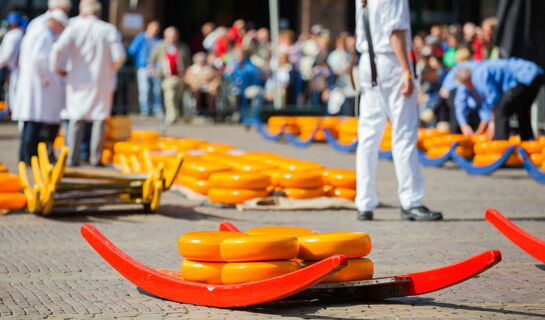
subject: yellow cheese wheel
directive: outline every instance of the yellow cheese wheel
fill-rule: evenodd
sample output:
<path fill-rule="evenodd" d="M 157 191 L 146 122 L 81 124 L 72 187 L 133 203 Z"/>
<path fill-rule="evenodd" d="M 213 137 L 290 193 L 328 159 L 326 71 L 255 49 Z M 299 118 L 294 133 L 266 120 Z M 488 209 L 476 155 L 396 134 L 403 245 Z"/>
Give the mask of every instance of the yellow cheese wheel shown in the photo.
<path fill-rule="evenodd" d="M 235 147 L 231 145 L 227 144 L 205 144 L 207 145 L 203 145 L 199 148 L 202 150 L 211 153 L 221 153 L 225 152 L 229 150 L 235 149 Z"/>
<path fill-rule="evenodd" d="M 534 153 L 529 155 L 531 162 L 536 166 L 541 166 L 543 162 L 544 158 L 544 155 L 541 153 Z"/>
<path fill-rule="evenodd" d="M 310 199 L 324 196 L 326 194 L 323 187 L 319 187 L 317 188 L 308 189 L 306 188 L 284 188 L 283 190 L 287 198 L 296 199 Z"/>
<path fill-rule="evenodd" d="M 476 154 L 474 158 L 473 159 L 474 164 L 477 166 L 485 166 L 491 164 L 501 158 L 502 154 L 503 153 L 493 153 L 491 154 Z M 521 158 L 517 153 L 512 153 L 505 163 L 506 165 L 511 166 L 520 166 L 523 162 Z"/>
<path fill-rule="evenodd" d="M 237 189 L 215 188 L 210 188 L 208 192 L 208 196 L 210 201 L 215 203 L 230 204 L 239 204 L 251 199 L 258 198 L 263 198 L 269 196 L 271 190 L 269 189 L 254 190 L 250 189 Z"/>
<path fill-rule="evenodd" d="M 347 265 L 342 269 L 336 273 L 322 281 L 326 283 L 333 282 L 359 281 L 363 280 L 367 280 L 372 278 L 374 272 L 374 268 L 373 263 L 370 259 L 366 258 L 355 258 L 353 259 L 347 259 Z"/>
<path fill-rule="evenodd" d="M 137 143 L 125 141 L 120 141 L 122 142 L 116 142 L 113 147 L 114 153 L 117 154 L 126 154 L 139 153 L 142 149 L 142 145 Z"/>
<path fill-rule="evenodd" d="M 181 266 L 181 274 L 184 280 L 191 281 L 207 283 L 212 284 L 222 284 L 221 273 L 222 269 L 225 264 L 224 262 L 212 262 L 198 261 L 187 259 L 183 259 Z"/>
<path fill-rule="evenodd" d="M 239 160 L 237 161 L 236 161 L 231 164 L 232 168 L 232 170 L 242 172 L 262 172 L 268 170 L 274 169 L 276 167 L 275 166 L 255 161 L 250 161 L 246 160 L 246 161 Z"/>
<path fill-rule="evenodd" d="M 543 161 L 541 168 L 542 171 L 545 172 L 545 161 Z"/>
<path fill-rule="evenodd" d="M 320 260 L 336 254 L 342 254 L 350 258 L 357 258 L 365 256 L 371 251 L 371 241 L 369 237 L 366 233 L 345 232 L 339 232 L 335 233 L 325 233 L 303 236 L 298 237 L 300 248 L 298 258 L 305 260 Z"/>
<path fill-rule="evenodd" d="M 543 143 L 540 141 L 524 141 L 520 143 L 520 147 L 528 154 L 541 153 L 544 147 Z"/>
<path fill-rule="evenodd" d="M 253 261 L 282 260 L 295 258 L 299 251 L 299 245 L 296 236 L 265 235 L 260 236 L 248 236 L 226 239 L 221 242 L 220 247 L 221 257 L 226 261 L 230 262 Z"/>
<path fill-rule="evenodd" d="M 183 174 L 192 176 L 201 179 L 208 179 L 211 174 L 219 172 L 228 171 L 231 169 L 230 166 L 219 163 L 217 163 L 195 159 L 189 159 L 183 163 L 180 172 Z"/>
<path fill-rule="evenodd" d="M 22 185 L 19 176 L 6 172 L 2 173 L 0 173 L 0 192 L 8 193 L 13 192 L 18 192 L 22 187 Z"/>
<path fill-rule="evenodd" d="M 223 284 L 235 284 L 259 281 L 283 275 L 297 270 L 301 268 L 300 263 L 293 261 L 264 261 L 262 262 L 252 262 L 232 263 L 228 263 L 223 266 L 221 274 L 221 277 Z"/>
<path fill-rule="evenodd" d="M 480 134 L 482 135 L 472 136 L 471 138 L 475 145 L 476 144 L 481 142 L 485 142 L 490 140 L 486 134 Z M 511 141 L 511 138 L 508 140 Z"/>
<path fill-rule="evenodd" d="M 223 262 L 224 260 L 220 252 L 220 244 L 226 239 L 247 237 L 243 233 L 223 231 L 200 231 L 196 232 L 184 233 L 178 240 L 178 250 L 181 256 L 191 260 Z"/>
<path fill-rule="evenodd" d="M 0 209 L 9 210 L 21 210 L 25 208 L 26 204 L 26 200 L 25 195 L 17 192 L 7 192 L 5 193 L 0 193 Z"/>
<path fill-rule="evenodd" d="M 177 179 L 179 184 L 188 188 L 200 194 L 206 195 L 207 194 L 210 187 L 210 184 L 208 180 L 197 179 L 197 178 L 191 176 L 185 175 L 179 175 Z"/>
<path fill-rule="evenodd" d="M 160 134 L 156 131 L 138 130 L 133 130 L 130 135 L 131 139 L 136 140 L 151 140 L 159 138 Z"/>
<path fill-rule="evenodd" d="M 334 189 L 330 191 L 328 195 L 331 197 L 333 197 L 345 199 L 350 201 L 354 201 L 357 193 L 356 189 L 346 188 L 334 188 Z"/>
<path fill-rule="evenodd" d="M 323 185 L 322 176 L 318 172 L 298 171 L 294 171 L 292 172 L 286 172 L 278 176 L 278 185 L 289 188 L 302 188 L 306 189 L 317 188 L 321 187 Z"/>
<path fill-rule="evenodd" d="M 521 142 L 521 137 L 519 136 L 510 136 L 508 140 L 511 144 L 516 146 L 520 146 L 522 141 Z"/>
<path fill-rule="evenodd" d="M 474 152 L 476 155 L 487 154 L 503 153 L 504 152 L 512 145 L 512 143 L 506 140 L 499 140 L 495 141 L 489 141 L 477 143 L 474 146 Z"/>
<path fill-rule="evenodd" d="M 314 162 L 309 161 L 305 161 L 292 159 L 289 159 L 285 161 L 278 161 L 275 163 L 271 163 L 274 165 L 278 166 L 278 167 L 286 170 L 295 171 L 303 171 L 314 170 L 323 168 L 324 167 Z"/>
<path fill-rule="evenodd" d="M 221 172 L 212 174 L 209 178 L 210 186 L 213 188 L 246 189 L 263 189 L 267 188 L 270 184 L 270 179 L 267 175 L 258 173 L 244 172 Z"/>
<path fill-rule="evenodd" d="M 391 139 L 382 139 L 379 147 L 380 151 L 388 151 L 392 150 L 392 144 Z"/>
<path fill-rule="evenodd" d="M 326 184 L 329 184 L 335 187 L 355 189 L 356 187 L 356 171 L 352 170 L 342 169 L 328 169 L 324 171 L 323 175 L 325 178 Z"/>
<path fill-rule="evenodd" d="M 307 228 L 296 227 L 282 226 L 265 226 L 261 227 L 257 227 L 246 230 L 246 234 L 253 235 L 282 235 L 295 236 L 295 237 L 304 235 L 315 234 L 315 231 Z"/>

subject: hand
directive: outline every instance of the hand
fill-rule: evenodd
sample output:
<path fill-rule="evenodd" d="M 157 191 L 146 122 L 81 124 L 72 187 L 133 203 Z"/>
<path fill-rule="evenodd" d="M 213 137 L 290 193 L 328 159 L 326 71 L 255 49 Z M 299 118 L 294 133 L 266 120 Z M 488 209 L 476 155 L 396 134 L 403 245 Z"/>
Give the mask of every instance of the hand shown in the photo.
<path fill-rule="evenodd" d="M 442 88 L 441 88 L 439 92 L 439 94 L 442 98 L 446 99 L 448 98 L 450 94 L 446 89 Z"/>
<path fill-rule="evenodd" d="M 66 70 L 59 69 L 58 71 L 57 69 L 57 74 L 63 77 L 67 75 L 67 74 Z"/>
<path fill-rule="evenodd" d="M 494 138 L 495 130 L 495 124 L 496 123 L 492 122 L 488 125 L 487 131 L 488 132 L 486 132 L 489 139 L 492 140 Z"/>
<path fill-rule="evenodd" d="M 473 130 L 472 130 L 471 126 L 469 126 L 466 122 L 465 124 L 461 124 L 460 127 L 461 130 L 463 135 L 467 137 L 469 136 L 473 136 L 474 134 Z"/>
<path fill-rule="evenodd" d="M 411 96 L 413 93 L 415 88 L 413 80 L 407 77 L 403 76 L 402 83 L 402 87 L 400 93 L 407 98 Z"/>
<path fill-rule="evenodd" d="M 49 87 L 50 83 L 49 81 L 43 81 L 42 86 L 43 84 L 44 89 L 45 88 Z"/>

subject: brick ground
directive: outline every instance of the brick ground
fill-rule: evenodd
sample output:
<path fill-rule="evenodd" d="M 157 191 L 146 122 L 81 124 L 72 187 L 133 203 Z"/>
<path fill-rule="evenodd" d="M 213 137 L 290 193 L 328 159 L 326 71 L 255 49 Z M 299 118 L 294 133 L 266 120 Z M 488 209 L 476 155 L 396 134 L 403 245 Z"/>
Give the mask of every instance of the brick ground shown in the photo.
<path fill-rule="evenodd" d="M 545 266 L 517 248 L 483 219 L 485 209 L 492 206 L 513 219 L 518 225 L 545 240 L 545 201 L 543 187 L 530 180 L 522 169 L 502 170 L 487 177 L 470 177 L 451 165 L 440 169 L 423 169 L 427 190 L 426 205 L 443 210 L 446 220 L 438 223 L 412 223 L 399 221 L 399 206 L 395 194 L 396 185 L 392 162 L 380 161 L 378 191 L 384 206 L 375 212 L 376 221 L 358 223 L 352 211 L 280 212 L 242 212 L 204 207 L 170 193 L 165 195 L 159 213 L 143 214 L 131 208 L 121 211 L 88 212 L 44 218 L 27 214 L 11 214 L 0 218 L 0 318 L 5 319 L 134 319 L 276 319 L 414 319 L 431 318 L 454 319 L 492 318 L 503 319 L 545 317 Z M 386 276 L 434 268 L 463 259 L 488 249 L 501 249 L 504 261 L 477 278 L 441 291 L 417 297 L 393 299 L 371 304 L 360 301 L 347 301 L 343 303 L 319 303 L 315 302 L 275 303 L 256 307 L 231 310 L 187 305 L 157 299 L 142 294 L 95 253 L 80 236 L 79 229 L 84 222 L 93 224 L 129 255 L 149 266 L 177 269 L 181 260 L 176 249 L 176 240 L 184 231 L 213 230 L 224 220 L 232 221 L 243 229 L 260 225 L 289 225 L 309 227 L 321 231 L 363 231 L 369 233 L 373 241 L 373 251 L 370 256 L 375 263 L 376 276 Z M 337 153 L 327 146 L 319 144 L 303 150 L 296 149 L 287 144 L 266 142 L 253 130 L 248 131 L 239 126 L 180 125 L 169 128 L 168 135 L 192 137 L 233 144 L 242 149 L 269 151 L 304 159 L 317 161 L 329 167 L 354 168 L 354 156 Z M 15 172 L 18 143 L 15 125 L 0 124 L 0 160 Z M 140 120 L 136 127 L 151 127 Z"/>

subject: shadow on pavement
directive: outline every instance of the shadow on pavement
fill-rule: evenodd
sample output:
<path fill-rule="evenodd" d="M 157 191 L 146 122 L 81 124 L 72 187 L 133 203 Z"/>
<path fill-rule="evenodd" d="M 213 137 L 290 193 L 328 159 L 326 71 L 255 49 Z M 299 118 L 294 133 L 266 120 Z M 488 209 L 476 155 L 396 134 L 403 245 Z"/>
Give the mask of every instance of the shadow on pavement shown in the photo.
<path fill-rule="evenodd" d="M 544 271 L 545 271 L 545 264 L 537 264 L 536 267 Z"/>

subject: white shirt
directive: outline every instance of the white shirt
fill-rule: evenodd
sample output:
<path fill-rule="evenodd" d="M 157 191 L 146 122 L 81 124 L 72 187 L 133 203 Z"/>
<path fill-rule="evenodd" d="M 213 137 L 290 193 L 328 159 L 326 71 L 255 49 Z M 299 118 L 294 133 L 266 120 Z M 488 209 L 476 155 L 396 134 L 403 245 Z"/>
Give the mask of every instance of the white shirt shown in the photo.
<path fill-rule="evenodd" d="M 410 13 L 408 0 L 368 0 L 368 8 L 369 24 L 372 37 L 372 41 L 375 54 L 388 53 L 394 53 L 390 43 L 390 36 L 394 30 L 406 30 L 407 51 L 411 50 Z M 363 21 L 363 8 L 360 0 L 355 0 L 356 10 L 356 32 L 357 38 L 356 47 L 358 51 L 363 54 L 368 52 L 368 46 Z"/>
<path fill-rule="evenodd" d="M 55 40 L 55 35 L 49 27 L 46 27 L 39 32 L 35 31 L 25 35 L 22 42 L 20 52 L 20 67 L 12 118 L 19 121 L 30 121 L 48 123 L 60 123 L 60 111 L 64 105 L 64 87 L 62 84 L 62 78 L 48 69 L 48 55 Z"/>
<path fill-rule="evenodd" d="M 18 60 L 20 45 L 23 37 L 24 31 L 20 28 L 14 28 L 16 29 L 9 30 L 4 36 L 2 41 L 0 45 L 0 68 L 6 67 L 10 70 L 16 69 L 18 65 Z"/>
<path fill-rule="evenodd" d="M 103 21 L 94 16 L 73 19 L 54 45 L 50 57 L 50 67 L 56 70 L 62 67 L 63 57 L 67 57 L 67 74 L 66 78 L 67 94 L 66 115 L 68 119 L 93 121 L 106 119 L 110 115 L 113 91 L 115 87 L 116 70 L 125 59 L 125 50 L 121 42 L 121 35 L 113 25 Z"/>

